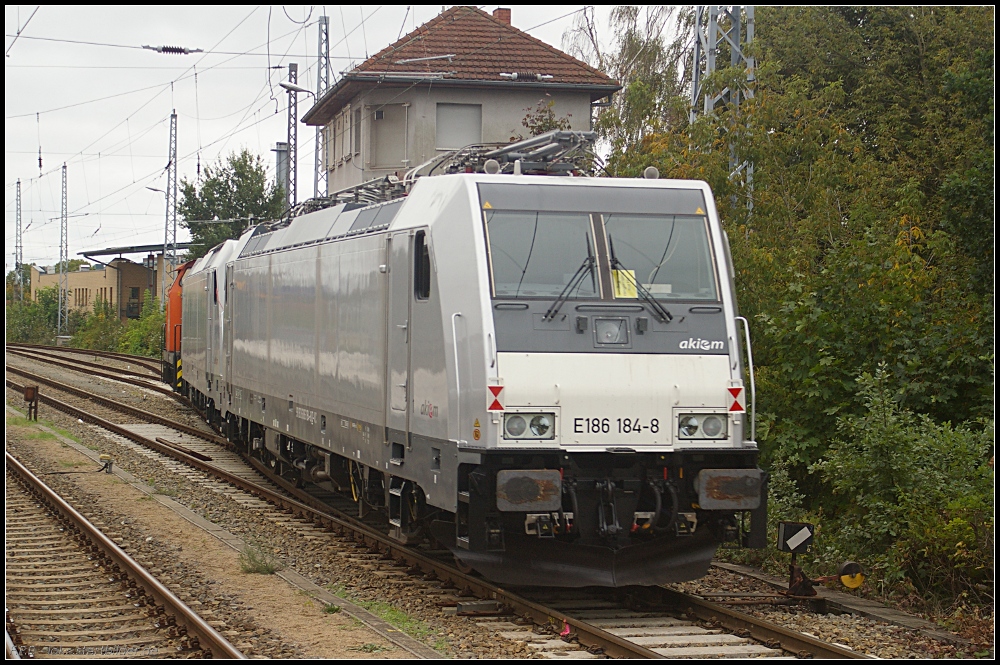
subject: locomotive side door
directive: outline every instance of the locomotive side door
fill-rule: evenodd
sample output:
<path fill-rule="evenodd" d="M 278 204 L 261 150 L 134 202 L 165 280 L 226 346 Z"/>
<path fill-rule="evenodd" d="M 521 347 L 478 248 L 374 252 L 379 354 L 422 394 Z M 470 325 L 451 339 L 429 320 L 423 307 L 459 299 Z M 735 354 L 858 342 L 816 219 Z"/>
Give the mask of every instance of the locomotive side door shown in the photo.
<path fill-rule="evenodd" d="M 224 316 L 223 341 L 223 353 L 224 365 L 222 369 L 225 385 L 225 390 L 228 394 L 229 404 L 233 398 L 231 394 L 232 372 L 233 317 L 234 277 L 234 264 L 230 263 L 226 265 L 225 298 L 223 305 Z"/>
<path fill-rule="evenodd" d="M 411 272 L 409 268 L 411 233 L 405 231 L 390 234 L 387 239 L 387 273 L 388 281 L 386 347 L 386 403 L 385 407 L 387 440 L 397 444 L 407 445 L 409 434 L 410 369 Z"/>
<path fill-rule="evenodd" d="M 210 268 L 207 273 L 206 325 L 205 344 L 205 377 L 209 394 L 214 386 L 213 370 L 214 366 L 214 335 L 216 327 L 218 288 L 216 269 Z"/>

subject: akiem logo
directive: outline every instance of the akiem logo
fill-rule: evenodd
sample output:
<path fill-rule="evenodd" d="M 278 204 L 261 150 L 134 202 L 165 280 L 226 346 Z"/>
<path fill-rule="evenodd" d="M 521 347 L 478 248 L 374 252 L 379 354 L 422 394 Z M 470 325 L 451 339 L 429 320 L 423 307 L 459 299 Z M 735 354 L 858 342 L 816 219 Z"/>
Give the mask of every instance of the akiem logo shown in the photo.
<path fill-rule="evenodd" d="M 683 350 L 698 350 L 707 351 L 724 349 L 724 342 L 716 340 L 715 341 L 698 338 L 699 339 L 691 339 L 679 342 L 679 348 Z"/>

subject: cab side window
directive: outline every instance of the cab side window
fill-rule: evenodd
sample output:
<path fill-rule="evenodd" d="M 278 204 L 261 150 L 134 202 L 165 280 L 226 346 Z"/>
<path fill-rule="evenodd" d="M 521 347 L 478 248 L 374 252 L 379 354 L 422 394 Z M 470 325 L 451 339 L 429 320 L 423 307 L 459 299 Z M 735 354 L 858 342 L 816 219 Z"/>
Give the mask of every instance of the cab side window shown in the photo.
<path fill-rule="evenodd" d="M 431 269 L 429 253 L 429 248 L 426 242 L 426 231 L 418 231 L 414 240 L 414 296 L 416 300 L 428 300 L 430 296 L 431 286 Z"/>

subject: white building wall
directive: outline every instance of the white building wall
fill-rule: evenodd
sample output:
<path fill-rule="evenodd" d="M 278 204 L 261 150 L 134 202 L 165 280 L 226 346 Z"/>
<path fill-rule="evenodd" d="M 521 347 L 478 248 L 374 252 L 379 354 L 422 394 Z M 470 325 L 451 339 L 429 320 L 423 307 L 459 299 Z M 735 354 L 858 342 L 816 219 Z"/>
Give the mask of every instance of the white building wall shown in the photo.
<path fill-rule="evenodd" d="M 378 177 L 405 171 L 443 153 L 438 140 L 438 104 L 481 104 L 482 143 L 507 143 L 518 137 L 529 138 L 529 133 L 521 121 L 541 104 L 555 100 L 553 111 L 557 118 L 569 117 L 572 130 L 587 131 L 592 129 L 590 93 L 586 92 L 514 89 L 508 90 L 421 87 L 417 88 L 378 88 L 359 95 L 336 116 L 327 127 L 328 136 L 335 135 L 334 139 L 327 138 L 327 166 L 329 170 L 329 191 L 333 192 Z M 380 123 L 385 123 L 383 141 L 379 140 Z M 405 143 L 395 145 L 405 135 Z M 360 136 L 356 124 L 360 118 Z M 383 117 L 376 120 L 378 110 Z M 392 139 L 384 140 L 387 133 Z"/>

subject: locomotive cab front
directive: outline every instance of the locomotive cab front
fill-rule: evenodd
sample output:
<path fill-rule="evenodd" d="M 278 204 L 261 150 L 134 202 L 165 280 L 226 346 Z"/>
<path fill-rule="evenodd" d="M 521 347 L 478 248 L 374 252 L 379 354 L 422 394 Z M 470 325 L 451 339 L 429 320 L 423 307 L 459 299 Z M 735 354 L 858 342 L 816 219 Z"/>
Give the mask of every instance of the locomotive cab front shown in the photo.
<path fill-rule="evenodd" d="M 486 254 L 490 368 L 483 412 L 468 447 L 478 451 L 476 462 L 460 465 L 454 547 L 457 557 L 492 578 L 516 584 L 601 585 L 615 586 L 687 580 L 704 574 L 718 545 L 762 545 L 767 477 L 757 467 L 757 446 L 749 437 L 741 348 L 727 247 L 707 185 L 697 182 L 520 177 L 477 177 L 469 192 L 476 203 Z M 438 524 L 438 533 L 447 541 L 452 528 Z"/>

